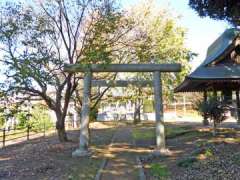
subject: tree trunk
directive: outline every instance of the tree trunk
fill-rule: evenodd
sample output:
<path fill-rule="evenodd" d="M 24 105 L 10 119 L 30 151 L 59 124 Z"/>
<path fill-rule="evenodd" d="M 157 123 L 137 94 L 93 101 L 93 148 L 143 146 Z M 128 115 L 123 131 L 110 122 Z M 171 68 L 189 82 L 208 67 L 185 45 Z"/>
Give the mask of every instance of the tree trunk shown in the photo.
<path fill-rule="evenodd" d="M 58 133 L 58 137 L 60 142 L 67 142 L 68 140 L 65 128 L 65 117 L 62 116 L 61 112 L 57 111 L 54 113 L 56 113 L 56 117 L 57 119 L 56 124 L 56 128 Z"/>
<path fill-rule="evenodd" d="M 60 142 L 67 142 L 68 141 L 67 136 L 65 129 L 66 128 L 61 128 L 57 129 L 58 133 L 58 137 Z"/>
<path fill-rule="evenodd" d="M 134 119 L 134 124 L 136 124 L 141 122 L 140 115 L 140 110 L 141 106 L 139 102 L 137 103 L 135 103 Z"/>
<path fill-rule="evenodd" d="M 141 122 L 141 98 L 140 98 L 142 93 L 140 88 L 138 88 L 138 98 L 136 100 L 135 105 L 134 120 L 134 124 L 137 124 Z"/>
<path fill-rule="evenodd" d="M 204 113 L 203 118 L 203 124 L 204 126 L 208 126 L 209 125 L 209 121 L 208 121 L 206 113 Z M 207 91 L 204 91 L 204 102 L 206 105 L 207 101 Z"/>

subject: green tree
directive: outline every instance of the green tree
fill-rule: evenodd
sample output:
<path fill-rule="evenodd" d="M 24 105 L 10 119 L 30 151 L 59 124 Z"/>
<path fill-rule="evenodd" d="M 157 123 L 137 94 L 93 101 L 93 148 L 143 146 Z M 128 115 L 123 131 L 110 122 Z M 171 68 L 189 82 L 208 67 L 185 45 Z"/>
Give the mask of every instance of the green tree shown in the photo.
<path fill-rule="evenodd" d="M 225 20 L 235 26 L 239 26 L 240 24 L 240 10 L 239 12 L 240 6 L 240 2 L 236 0 L 220 0 L 222 1 L 216 0 L 203 0 L 205 1 L 199 0 L 189 0 L 189 6 L 193 9 L 198 13 L 200 17 L 204 17 L 208 16 L 211 18 L 218 20 Z"/>
<path fill-rule="evenodd" d="M 3 111 L 1 107 L 0 112 L 0 128 L 2 128 L 5 122 L 5 116 Z"/>
<path fill-rule="evenodd" d="M 18 120 L 18 125 L 16 125 L 20 128 L 26 128 L 29 124 L 29 119 L 30 115 L 29 117 L 30 114 L 27 112 L 22 111 L 20 112 L 16 115 L 16 116 Z"/>
<path fill-rule="evenodd" d="M 0 36 L 1 52 L 4 57 L 0 60 L 5 66 L 5 72 L 6 80 L 2 85 L 2 89 L 6 92 L 11 93 L 12 91 L 16 92 L 25 99 L 41 98 L 47 104 L 48 108 L 54 111 L 57 119 L 56 126 L 58 133 L 59 141 L 67 141 L 67 135 L 65 129 L 65 119 L 71 97 L 77 87 L 78 83 L 82 78 L 81 75 L 77 75 L 63 72 L 63 67 L 64 63 L 74 64 L 75 63 L 110 63 L 113 57 L 118 55 L 117 50 L 120 46 L 119 41 L 124 38 L 123 35 L 129 31 L 124 28 L 129 25 L 123 20 L 121 11 L 117 10 L 114 3 L 110 0 L 106 1 L 73 0 L 55 0 L 51 1 L 35 1 L 30 4 L 12 3 L 8 3 L 1 7 Z"/>
<path fill-rule="evenodd" d="M 47 130 L 53 127 L 53 121 L 51 121 L 50 115 L 49 115 L 47 107 L 43 105 L 40 104 L 35 106 L 34 107 L 31 112 L 31 117 L 30 115 L 28 124 L 31 128 L 32 129 L 36 131 L 43 131 L 43 129 Z"/>
<path fill-rule="evenodd" d="M 177 24 L 178 18 L 171 14 L 170 10 L 166 9 L 159 9 L 156 5 L 156 1 L 142 1 L 138 5 L 132 8 L 129 13 L 129 17 L 134 23 L 134 27 L 133 32 L 129 38 L 136 39 L 129 45 L 129 60 L 133 63 L 180 63 L 182 66 L 182 71 L 179 73 L 163 73 L 162 77 L 164 100 L 169 102 L 173 97 L 173 90 L 179 83 L 183 81 L 184 77 L 189 73 L 190 68 L 189 61 L 194 54 L 185 46 L 185 38 L 186 30 L 182 27 Z M 150 95 L 153 91 L 152 87 L 144 88 L 133 87 L 126 90 L 131 92 L 131 94 L 135 94 L 135 96 L 131 96 L 136 100 L 136 104 L 137 104 L 135 113 L 136 115 L 142 105 L 143 99 Z M 152 80 L 152 73 L 137 73 L 129 79 L 140 80 Z"/>
<path fill-rule="evenodd" d="M 132 52 L 134 52 L 134 57 L 135 61 L 141 63 L 182 63 L 182 71 L 179 73 L 166 73 L 162 75 L 162 78 L 164 86 L 164 94 L 167 101 L 173 94 L 173 90 L 184 78 L 188 73 L 190 69 L 189 62 L 193 55 L 193 54 L 190 50 L 186 48 L 185 43 L 185 38 L 186 30 L 182 27 L 177 24 L 178 17 L 174 17 L 168 9 L 157 9 L 156 2 L 152 1 L 151 3 L 143 3 L 137 7 L 133 9 L 132 17 L 133 17 L 136 24 L 135 27 L 135 35 L 139 40 L 133 44 Z M 141 77 L 148 79 L 152 79 L 152 74 L 141 73 L 136 75 Z"/>

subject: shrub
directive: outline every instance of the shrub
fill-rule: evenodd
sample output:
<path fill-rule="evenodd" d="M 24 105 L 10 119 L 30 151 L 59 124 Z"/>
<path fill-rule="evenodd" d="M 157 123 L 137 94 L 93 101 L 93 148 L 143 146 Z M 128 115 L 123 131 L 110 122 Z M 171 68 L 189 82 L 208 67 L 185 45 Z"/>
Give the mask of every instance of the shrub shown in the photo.
<path fill-rule="evenodd" d="M 219 100 L 215 97 L 211 97 L 205 102 L 199 101 L 196 106 L 195 109 L 203 116 L 205 116 L 212 121 L 213 121 L 213 135 L 217 134 L 216 133 L 216 129 L 217 125 L 221 123 L 222 122 L 227 119 L 226 114 L 227 110 L 228 112 L 230 108 L 229 107 L 225 102 Z"/>

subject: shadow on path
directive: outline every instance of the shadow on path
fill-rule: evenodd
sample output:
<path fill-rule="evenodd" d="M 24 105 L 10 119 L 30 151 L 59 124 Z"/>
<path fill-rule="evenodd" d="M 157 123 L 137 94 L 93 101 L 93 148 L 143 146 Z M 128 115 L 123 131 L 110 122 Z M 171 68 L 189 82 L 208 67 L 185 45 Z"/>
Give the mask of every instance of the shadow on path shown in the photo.
<path fill-rule="evenodd" d="M 138 179 L 138 174 L 136 160 L 136 156 L 135 158 L 134 152 L 131 151 L 134 147 L 132 143 L 132 137 L 131 128 L 129 127 L 122 127 L 116 132 L 114 136 L 114 140 L 112 144 L 109 148 L 109 152 L 112 154 L 112 158 L 108 160 L 107 164 L 102 173 L 101 179 L 104 180 L 121 180 L 125 179 L 130 180 L 134 180 Z"/>

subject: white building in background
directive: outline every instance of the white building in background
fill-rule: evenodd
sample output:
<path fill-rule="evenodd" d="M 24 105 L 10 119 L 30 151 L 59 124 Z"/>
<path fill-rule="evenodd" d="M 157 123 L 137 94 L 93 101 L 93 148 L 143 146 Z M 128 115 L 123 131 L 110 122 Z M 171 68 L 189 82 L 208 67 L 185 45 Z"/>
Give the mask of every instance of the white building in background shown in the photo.
<path fill-rule="evenodd" d="M 125 91 L 126 88 L 118 87 L 114 87 L 116 88 L 112 88 L 107 92 L 106 99 L 109 95 L 111 97 L 111 101 L 105 102 L 100 103 L 99 107 L 98 112 L 97 120 L 100 121 L 122 120 L 134 120 L 135 102 L 131 101 L 129 96 L 129 101 L 128 99 L 128 95 Z M 144 112 L 144 107 L 142 107 L 141 110 L 141 120 L 155 120 L 155 113 L 153 112 L 148 113 Z M 147 100 L 150 97 L 146 97 Z"/>

